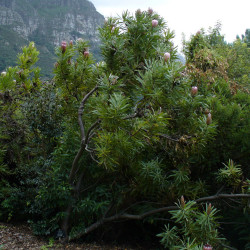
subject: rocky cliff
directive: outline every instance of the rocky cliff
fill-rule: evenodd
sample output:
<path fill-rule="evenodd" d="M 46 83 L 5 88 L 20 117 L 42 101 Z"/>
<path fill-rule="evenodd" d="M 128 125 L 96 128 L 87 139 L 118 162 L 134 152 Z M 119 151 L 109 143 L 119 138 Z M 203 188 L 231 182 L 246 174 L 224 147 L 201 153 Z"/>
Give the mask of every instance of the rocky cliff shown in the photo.
<path fill-rule="evenodd" d="M 54 61 L 54 48 L 63 40 L 67 41 L 74 40 L 81 37 L 89 41 L 91 46 L 92 52 L 98 57 L 99 38 L 98 37 L 98 27 L 102 25 L 104 21 L 104 17 L 97 12 L 93 4 L 87 0 L 0 0 L 0 71 L 10 65 L 14 65 L 16 60 L 16 56 L 22 46 L 28 44 L 28 41 L 34 41 L 40 52 L 40 66 L 43 70 L 43 74 L 50 77 Z"/>

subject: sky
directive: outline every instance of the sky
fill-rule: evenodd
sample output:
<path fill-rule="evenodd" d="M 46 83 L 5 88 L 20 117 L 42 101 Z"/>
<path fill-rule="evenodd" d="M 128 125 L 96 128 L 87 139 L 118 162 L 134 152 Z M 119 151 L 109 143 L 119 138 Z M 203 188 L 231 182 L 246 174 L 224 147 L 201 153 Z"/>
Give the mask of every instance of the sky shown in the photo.
<path fill-rule="evenodd" d="M 195 33 L 203 27 L 206 31 L 210 27 L 214 27 L 218 21 L 222 24 L 221 34 L 225 35 L 225 40 L 228 42 L 233 42 L 237 35 L 245 34 L 245 30 L 250 27 L 250 0 L 126 0 L 122 1 L 116 0 L 90 0 L 95 6 L 98 12 L 106 17 L 111 16 L 116 17 L 122 14 L 123 11 L 127 10 L 131 13 L 134 13 L 137 9 L 146 10 L 150 7 L 156 12 L 162 16 L 170 29 L 175 31 L 175 35 L 176 37 L 174 41 L 176 46 L 177 45 L 181 50 L 182 32 L 187 40 L 190 36 L 190 35 Z"/>

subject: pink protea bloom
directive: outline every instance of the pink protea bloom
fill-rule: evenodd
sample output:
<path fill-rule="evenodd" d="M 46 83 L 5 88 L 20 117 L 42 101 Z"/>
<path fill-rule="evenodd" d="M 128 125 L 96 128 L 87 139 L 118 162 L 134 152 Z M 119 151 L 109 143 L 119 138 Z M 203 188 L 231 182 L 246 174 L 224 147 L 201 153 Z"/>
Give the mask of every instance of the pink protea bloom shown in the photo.
<path fill-rule="evenodd" d="M 208 113 L 206 123 L 208 125 L 212 123 L 212 117 L 211 113 Z"/>
<path fill-rule="evenodd" d="M 198 92 L 198 87 L 197 86 L 193 86 L 191 90 L 191 93 L 193 96 L 197 94 Z"/>
<path fill-rule="evenodd" d="M 170 58 L 170 53 L 166 52 L 165 54 L 164 52 L 164 61 L 167 62 Z"/>
<path fill-rule="evenodd" d="M 87 58 L 89 57 L 89 51 L 87 50 L 85 51 L 84 52 L 84 57 Z"/>
<path fill-rule="evenodd" d="M 148 14 L 152 15 L 153 13 L 153 9 L 149 7 L 148 10 Z"/>
<path fill-rule="evenodd" d="M 62 41 L 61 46 L 62 53 L 65 53 L 67 46 L 67 42 L 66 41 Z"/>
<path fill-rule="evenodd" d="M 83 39 L 81 38 L 79 38 L 76 40 L 79 44 L 79 42 L 83 42 Z"/>
<path fill-rule="evenodd" d="M 158 25 L 158 20 L 154 19 L 153 21 L 152 19 L 152 27 L 157 27 Z"/>
<path fill-rule="evenodd" d="M 206 243 L 203 247 L 203 250 L 212 250 L 213 249 L 211 245 L 207 244 Z"/>

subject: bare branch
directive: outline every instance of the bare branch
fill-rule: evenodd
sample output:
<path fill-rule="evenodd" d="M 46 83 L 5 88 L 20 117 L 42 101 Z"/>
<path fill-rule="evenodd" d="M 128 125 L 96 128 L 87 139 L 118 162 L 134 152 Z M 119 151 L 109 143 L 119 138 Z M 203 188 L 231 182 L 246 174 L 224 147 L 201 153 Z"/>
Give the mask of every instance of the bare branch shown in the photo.
<path fill-rule="evenodd" d="M 99 118 L 89 129 L 87 132 L 86 136 L 84 141 L 85 145 L 87 144 L 89 140 L 90 134 L 94 128 L 98 126 L 101 121 Z"/>
<path fill-rule="evenodd" d="M 129 115 L 123 118 L 123 120 L 126 120 L 134 118 L 138 116 L 140 114 L 136 112 L 137 113 L 132 114 L 134 115 Z"/>
<path fill-rule="evenodd" d="M 139 215 L 135 215 L 126 213 L 122 213 L 116 214 L 107 218 L 103 218 L 89 226 L 83 231 L 74 237 L 70 238 L 69 240 L 77 239 L 84 235 L 85 235 L 94 230 L 105 223 L 109 222 L 123 219 L 128 220 L 126 219 L 133 220 L 141 220 L 148 216 L 158 213 L 165 212 L 172 210 L 177 210 L 179 206 L 167 206 L 169 207 L 164 207 L 152 210 Z M 213 196 L 203 197 L 196 200 L 194 200 L 198 203 L 200 202 L 213 200 L 227 198 L 250 198 L 250 194 L 218 194 Z"/>
<path fill-rule="evenodd" d="M 86 94 L 82 100 L 78 110 L 78 121 L 80 126 L 81 136 L 82 140 L 85 140 L 85 131 L 82 119 L 82 117 L 84 106 L 89 97 L 98 89 L 98 86 L 94 86 L 96 87 L 94 88 L 87 94 Z"/>
<path fill-rule="evenodd" d="M 77 155 L 75 157 L 72 165 L 71 170 L 69 177 L 69 183 L 72 184 L 73 184 L 73 182 L 75 175 L 76 170 L 78 162 L 80 159 L 84 151 L 85 147 L 85 145 L 82 145 L 78 151 Z"/>
<path fill-rule="evenodd" d="M 205 197 L 200 198 L 196 200 L 197 203 L 205 201 L 216 200 L 216 199 L 229 198 L 250 198 L 250 194 L 218 194 L 216 195 Z"/>
<path fill-rule="evenodd" d="M 161 208 L 153 210 L 147 212 L 140 215 L 124 214 L 118 214 L 111 216 L 107 218 L 103 218 L 89 226 L 84 231 L 80 233 L 76 236 L 69 239 L 70 240 L 77 239 L 91 232 L 99 227 L 105 223 L 122 219 L 137 220 L 141 220 L 146 217 L 152 214 L 156 213 L 163 212 L 171 210 L 175 210 L 179 208 L 176 206 L 171 206 L 167 207 Z"/>
<path fill-rule="evenodd" d="M 228 249 L 233 250 L 238 250 L 235 248 L 231 247 L 224 244 L 220 243 L 221 246 Z"/>
<path fill-rule="evenodd" d="M 77 165 L 84 151 L 86 144 L 86 143 L 89 139 L 89 136 L 92 130 L 99 124 L 100 120 L 98 120 L 90 127 L 85 138 L 85 130 L 84 125 L 82 120 L 82 116 L 84 107 L 84 105 L 90 96 L 97 90 L 98 86 L 96 86 L 87 94 L 86 94 L 84 98 L 83 98 L 78 111 L 78 120 L 80 127 L 81 134 L 81 138 L 82 140 L 80 149 L 78 151 L 77 155 L 76 155 L 72 164 L 71 171 L 69 176 L 69 180 L 70 184 L 72 184 L 74 179 L 77 167 Z"/>
<path fill-rule="evenodd" d="M 92 159 L 94 161 L 99 164 L 100 164 L 100 162 L 94 158 L 93 153 L 94 152 L 89 152 Z"/>

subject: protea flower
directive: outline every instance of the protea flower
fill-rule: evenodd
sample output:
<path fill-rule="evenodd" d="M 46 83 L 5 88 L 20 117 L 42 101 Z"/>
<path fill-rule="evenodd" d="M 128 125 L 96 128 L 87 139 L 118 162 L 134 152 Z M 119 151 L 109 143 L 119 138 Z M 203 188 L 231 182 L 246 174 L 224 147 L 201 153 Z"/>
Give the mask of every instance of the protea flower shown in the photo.
<path fill-rule="evenodd" d="M 83 42 L 83 39 L 81 38 L 79 38 L 75 41 L 79 42 Z"/>
<path fill-rule="evenodd" d="M 65 53 L 67 46 L 67 42 L 66 41 L 62 41 L 61 46 L 62 53 Z"/>
<path fill-rule="evenodd" d="M 136 15 L 137 16 L 138 16 L 142 14 L 141 9 L 137 9 L 135 13 Z"/>
<path fill-rule="evenodd" d="M 197 86 L 193 86 L 191 90 L 191 93 L 193 96 L 197 94 L 198 92 L 198 87 Z"/>
<path fill-rule="evenodd" d="M 152 15 L 153 13 L 153 9 L 149 7 L 148 10 L 148 14 Z"/>
<path fill-rule="evenodd" d="M 183 194 L 181 197 L 181 207 L 184 208 L 185 204 L 185 200 Z"/>
<path fill-rule="evenodd" d="M 211 112 L 207 109 L 205 109 L 204 113 L 207 115 Z"/>
<path fill-rule="evenodd" d="M 87 50 L 85 51 L 84 52 L 84 57 L 87 58 L 89 57 L 89 51 Z"/>
<path fill-rule="evenodd" d="M 5 77 L 7 73 L 4 71 L 2 73 L 1 71 L 1 76 Z"/>
<path fill-rule="evenodd" d="M 208 113 L 206 123 L 208 125 L 212 123 L 212 117 L 211 113 Z"/>
<path fill-rule="evenodd" d="M 203 250 L 212 250 L 213 249 L 211 245 L 207 244 L 206 243 L 203 247 Z"/>
<path fill-rule="evenodd" d="M 212 210 L 212 206 L 210 202 L 207 208 L 207 214 L 209 215 L 210 214 Z"/>
<path fill-rule="evenodd" d="M 170 58 L 170 53 L 166 52 L 165 54 L 164 52 L 164 61 L 167 62 Z"/>
<path fill-rule="evenodd" d="M 158 25 L 158 20 L 154 19 L 153 21 L 152 19 L 152 27 L 157 27 Z"/>

